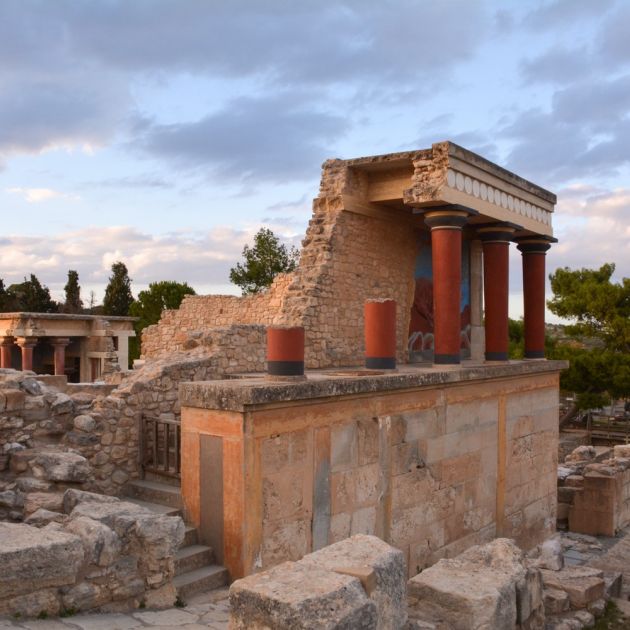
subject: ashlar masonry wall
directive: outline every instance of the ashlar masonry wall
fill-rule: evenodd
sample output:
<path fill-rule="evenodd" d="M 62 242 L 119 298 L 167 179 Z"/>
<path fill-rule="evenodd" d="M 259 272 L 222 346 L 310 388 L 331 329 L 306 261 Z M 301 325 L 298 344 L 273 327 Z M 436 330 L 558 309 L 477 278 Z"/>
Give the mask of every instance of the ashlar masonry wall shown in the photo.
<path fill-rule="evenodd" d="M 334 377 L 293 384 L 247 381 L 184 384 L 180 389 L 182 400 L 182 489 L 188 518 L 199 527 L 204 540 L 219 552 L 233 579 L 290 560 L 357 533 L 375 534 L 404 552 L 410 576 L 443 557 L 452 557 L 470 546 L 501 536 L 513 538 L 525 549 L 533 546 L 555 531 L 556 510 L 558 365 L 550 362 L 438 372 L 427 370 L 392 376 L 357 378 Z M 211 452 L 213 464 L 211 485 L 206 478 Z"/>

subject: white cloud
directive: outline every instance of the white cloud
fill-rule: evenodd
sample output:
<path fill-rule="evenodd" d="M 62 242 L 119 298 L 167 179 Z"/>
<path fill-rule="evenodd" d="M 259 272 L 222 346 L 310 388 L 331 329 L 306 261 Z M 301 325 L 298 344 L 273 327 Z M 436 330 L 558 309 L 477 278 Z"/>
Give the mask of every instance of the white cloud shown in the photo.
<path fill-rule="evenodd" d="M 76 195 L 63 192 L 48 188 L 32 188 L 12 187 L 4 190 L 9 193 L 18 195 L 24 198 L 25 201 L 29 203 L 38 203 L 48 201 L 52 199 L 59 198 L 76 201 L 80 199 L 80 197 Z"/>

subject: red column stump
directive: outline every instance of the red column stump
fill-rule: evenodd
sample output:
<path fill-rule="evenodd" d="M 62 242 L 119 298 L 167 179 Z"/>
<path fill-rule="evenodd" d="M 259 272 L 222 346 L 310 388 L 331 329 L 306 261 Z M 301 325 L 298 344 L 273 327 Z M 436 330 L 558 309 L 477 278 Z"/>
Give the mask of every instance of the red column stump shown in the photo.
<path fill-rule="evenodd" d="M 385 300 L 369 300 L 365 302 L 364 309 L 365 361 L 365 367 L 371 369 L 396 369 L 396 302 L 390 299 Z"/>
<path fill-rule="evenodd" d="M 54 351 L 54 375 L 65 375 L 65 350 L 70 342 L 70 338 L 55 338 L 51 340 L 51 345 L 53 345 Z"/>
<path fill-rule="evenodd" d="M 305 336 L 303 327 L 289 327 L 276 326 L 267 328 L 267 370 L 270 375 L 277 376 L 304 376 L 304 358 Z"/>
<path fill-rule="evenodd" d="M 14 344 L 13 337 L 4 337 L 0 339 L 0 368 L 6 368 L 8 369 L 12 367 L 12 348 Z"/>

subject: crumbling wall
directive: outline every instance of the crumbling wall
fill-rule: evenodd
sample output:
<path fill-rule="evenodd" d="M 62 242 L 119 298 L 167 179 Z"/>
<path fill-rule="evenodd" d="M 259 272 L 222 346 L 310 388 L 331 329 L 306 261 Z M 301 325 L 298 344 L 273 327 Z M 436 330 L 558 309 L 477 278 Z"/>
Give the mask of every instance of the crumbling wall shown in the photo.
<path fill-rule="evenodd" d="M 413 224 L 392 209 L 392 221 L 385 216 L 369 216 L 346 210 L 348 200 L 364 198 L 367 188 L 367 177 L 341 160 L 330 160 L 324 164 L 319 196 L 313 201 L 313 213 L 303 241 L 299 266 L 294 273 L 279 276 L 269 290 L 258 295 L 244 297 L 220 296 L 186 297 L 178 311 L 165 311 L 159 323 L 146 329 L 142 338 L 142 353 L 144 358 L 151 358 L 179 349 L 185 349 L 188 333 L 231 323 L 303 325 L 306 331 L 305 360 L 307 367 L 316 368 L 359 364 L 363 359 L 363 305 L 366 299 L 389 298 L 396 300 L 398 311 L 398 360 L 407 360 L 406 345 L 414 286 L 414 270 L 418 240 Z"/>

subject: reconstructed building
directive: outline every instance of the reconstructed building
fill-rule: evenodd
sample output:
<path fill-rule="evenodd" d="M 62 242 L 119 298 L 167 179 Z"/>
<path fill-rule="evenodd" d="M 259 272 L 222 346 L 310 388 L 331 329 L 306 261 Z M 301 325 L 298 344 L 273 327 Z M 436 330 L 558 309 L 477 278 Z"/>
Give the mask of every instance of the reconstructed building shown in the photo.
<path fill-rule="evenodd" d="M 117 370 L 128 371 L 128 339 L 136 335 L 132 325 L 136 318 L 128 317 L 49 313 L 18 313 L 0 313 L 0 367 L 34 371 L 40 374 L 66 375 L 69 382 L 92 382 L 98 380 L 109 371 Z"/>
<path fill-rule="evenodd" d="M 249 297 L 191 296 L 143 334 L 143 356 L 167 358 L 172 351 L 189 348 L 204 330 L 235 324 L 304 327 L 306 380 L 281 381 L 267 376 L 187 384 L 180 386 L 182 493 L 187 515 L 235 578 L 303 555 L 355 533 L 374 533 L 403 551 L 411 576 L 439 559 L 498 536 L 512 537 L 525 549 L 545 539 L 555 528 L 559 373 L 565 363 L 544 360 L 545 254 L 554 240 L 552 226 L 555 195 L 455 144 L 446 141 L 423 150 L 346 160 L 327 160 L 296 271 L 279 277 L 266 293 Z M 514 241 L 522 254 L 525 324 L 525 361 L 508 361 L 509 246 Z M 393 356 L 379 356 L 378 343 L 367 349 L 366 302 L 396 301 Z M 361 369 L 368 350 L 371 367 L 391 368 L 397 359 L 398 371 Z M 241 355 L 230 347 L 231 359 L 237 365 Z"/>

